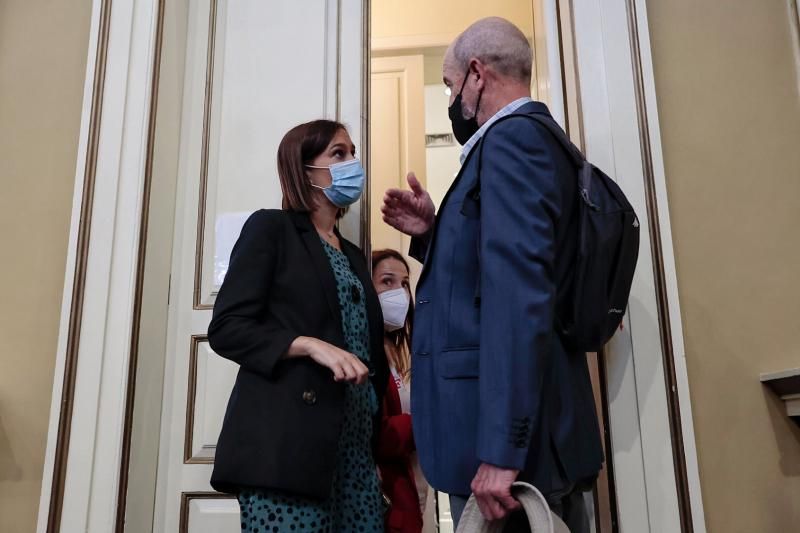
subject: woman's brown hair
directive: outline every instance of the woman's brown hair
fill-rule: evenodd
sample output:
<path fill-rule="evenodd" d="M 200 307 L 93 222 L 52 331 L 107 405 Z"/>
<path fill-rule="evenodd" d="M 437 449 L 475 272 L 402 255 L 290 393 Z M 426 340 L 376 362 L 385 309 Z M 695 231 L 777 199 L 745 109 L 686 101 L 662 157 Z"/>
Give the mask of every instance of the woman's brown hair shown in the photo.
<path fill-rule="evenodd" d="M 335 121 L 321 119 L 298 125 L 287 132 L 282 139 L 278 148 L 277 159 L 277 168 L 283 195 L 282 204 L 282 209 L 300 212 L 310 212 L 315 210 L 317 206 L 314 197 L 314 192 L 307 174 L 305 166 L 309 164 L 326 149 L 338 132 L 347 129 L 344 125 Z M 340 215 L 344 213 L 341 209 Z"/>
<path fill-rule="evenodd" d="M 413 298 L 408 288 L 411 300 L 405 322 L 404 327 L 392 332 L 385 332 L 385 338 L 389 340 L 391 348 L 387 352 L 387 358 L 389 363 L 405 381 L 409 380 L 411 373 L 411 361 L 410 352 L 412 332 L 413 316 Z M 390 249 L 378 250 L 372 252 L 372 268 L 373 272 L 382 261 L 389 259 L 394 259 L 400 262 L 405 266 L 406 270 L 410 273 L 410 268 L 405 258 L 398 251 Z"/>

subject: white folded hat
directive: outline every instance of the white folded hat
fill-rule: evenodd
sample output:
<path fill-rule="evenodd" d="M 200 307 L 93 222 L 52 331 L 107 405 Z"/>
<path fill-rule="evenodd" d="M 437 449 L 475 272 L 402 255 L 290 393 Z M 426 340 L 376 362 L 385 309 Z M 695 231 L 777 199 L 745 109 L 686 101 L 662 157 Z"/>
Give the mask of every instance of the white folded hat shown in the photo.
<path fill-rule="evenodd" d="M 512 486 L 512 494 L 520 503 L 528 519 L 531 533 L 569 533 L 567 526 L 559 517 L 550 510 L 546 500 L 539 490 L 527 483 L 521 482 L 515 482 Z M 458 525 L 456 533 L 502 533 L 507 519 L 489 521 L 484 518 L 472 494 L 467 502 Z"/>

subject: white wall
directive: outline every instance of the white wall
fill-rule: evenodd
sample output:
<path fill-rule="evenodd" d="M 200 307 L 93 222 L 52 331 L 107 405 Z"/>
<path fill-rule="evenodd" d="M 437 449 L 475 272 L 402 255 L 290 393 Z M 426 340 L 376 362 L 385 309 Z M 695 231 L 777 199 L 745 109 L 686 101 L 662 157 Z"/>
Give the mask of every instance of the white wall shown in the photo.
<path fill-rule="evenodd" d="M 453 146 L 426 148 L 427 182 L 427 188 L 437 208 L 440 204 L 460 167 L 459 157 L 461 152 L 461 146 L 456 143 Z M 452 133 L 451 123 L 448 117 L 448 98 L 443 84 L 425 85 L 425 130 L 426 134 Z"/>

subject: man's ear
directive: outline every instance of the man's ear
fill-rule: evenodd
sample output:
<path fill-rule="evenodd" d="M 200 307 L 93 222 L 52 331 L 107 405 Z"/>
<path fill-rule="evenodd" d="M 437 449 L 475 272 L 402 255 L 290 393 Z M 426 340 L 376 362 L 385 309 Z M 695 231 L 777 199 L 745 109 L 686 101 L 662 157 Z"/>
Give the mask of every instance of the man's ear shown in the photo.
<path fill-rule="evenodd" d="M 489 70 L 487 65 L 480 60 L 476 58 L 472 58 L 469 63 L 469 74 L 475 76 L 477 90 L 482 90 L 485 84 L 487 75 Z"/>

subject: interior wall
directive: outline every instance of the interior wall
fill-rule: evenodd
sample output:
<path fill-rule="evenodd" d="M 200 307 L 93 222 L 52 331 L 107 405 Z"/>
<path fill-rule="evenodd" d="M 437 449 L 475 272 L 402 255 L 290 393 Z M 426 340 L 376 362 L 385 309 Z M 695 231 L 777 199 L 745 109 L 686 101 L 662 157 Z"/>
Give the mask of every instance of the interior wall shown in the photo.
<path fill-rule="evenodd" d="M 455 142 L 449 146 L 442 146 L 426 147 L 426 153 L 427 189 L 438 209 L 457 172 L 460 168 L 460 162 L 461 146 Z M 425 94 L 425 131 L 426 135 L 439 134 L 452 134 L 452 129 L 448 114 L 448 108 L 449 96 L 445 93 L 443 84 L 428 84 L 426 79 Z"/>
<path fill-rule="evenodd" d="M 425 112 L 425 134 L 445 134 L 453 133 L 448 115 L 449 96 L 444 93 L 446 88 L 442 80 L 442 65 L 447 46 L 453 39 L 475 21 L 488 16 L 501 16 L 511 21 L 533 40 L 534 23 L 533 14 L 533 2 L 529 0 L 503 0 L 491 3 L 474 0 L 443 0 L 432 3 L 421 0 L 399 1 L 390 0 L 372 3 L 372 31 L 373 57 L 385 57 L 420 54 L 424 56 Z M 426 147 L 426 186 L 437 208 L 449 188 L 460 166 L 461 147 L 456 143 L 450 146 Z M 417 15 L 424 12 L 424 18 Z"/>
<path fill-rule="evenodd" d="M 472 23 L 481 18 L 500 14 L 518 26 L 528 35 L 532 35 L 533 20 L 531 0 L 494 0 L 490 2 L 483 0 L 438 0 L 434 2 L 427 0 L 382 0 L 372 2 L 372 38 L 377 39 L 417 37 L 426 36 L 447 36 L 454 37 L 465 29 Z"/>
<path fill-rule="evenodd" d="M 0 531 L 17 533 L 35 530 L 46 444 L 71 213 L 92 2 L 4 0 L 0 3 L 0 172 L 0 245 L 4 251 L 0 267 L 5 305 L 0 306 L 0 337 L 3 341 L 0 377 Z"/>
<path fill-rule="evenodd" d="M 800 522 L 800 429 L 787 419 L 782 403 L 759 383 L 760 373 L 797 367 L 800 359 L 800 248 L 796 247 L 800 205 L 800 96 L 787 1 L 739 0 L 647 0 L 672 229 L 703 498 L 708 531 L 795 532 Z"/>

